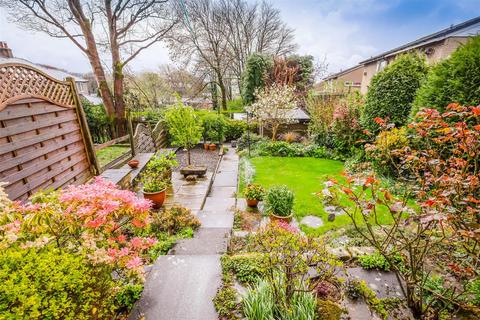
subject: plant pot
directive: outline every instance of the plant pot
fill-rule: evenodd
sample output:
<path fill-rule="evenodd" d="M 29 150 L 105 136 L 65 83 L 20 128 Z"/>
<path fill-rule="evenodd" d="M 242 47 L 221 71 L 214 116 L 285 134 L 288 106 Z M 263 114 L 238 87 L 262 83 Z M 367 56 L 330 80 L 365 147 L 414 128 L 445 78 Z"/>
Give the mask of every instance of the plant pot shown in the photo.
<path fill-rule="evenodd" d="M 257 207 L 257 206 L 259 202 L 259 200 L 253 199 L 246 199 L 246 200 L 248 206 L 253 208 Z"/>
<path fill-rule="evenodd" d="M 207 150 L 208 152 L 210 144 L 209 143 L 205 143 L 203 144 L 204 150 Z"/>
<path fill-rule="evenodd" d="M 166 189 L 164 189 L 164 190 L 156 192 L 147 192 L 143 191 L 144 198 L 147 199 L 151 200 L 153 203 L 153 207 L 156 209 L 160 208 L 163 204 L 165 200 L 166 196 Z"/>
<path fill-rule="evenodd" d="M 139 160 L 130 160 L 129 162 L 128 160 L 128 165 L 133 169 L 138 168 L 139 164 Z"/>
<path fill-rule="evenodd" d="M 290 223 L 292 219 L 293 215 L 293 211 L 289 216 L 279 216 L 272 213 L 268 214 L 270 215 L 270 220 L 273 222 L 281 222 Z"/>
<path fill-rule="evenodd" d="M 214 145 L 213 143 L 209 145 L 209 150 L 211 151 L 215 151 L 217 147 L 215 143 Z"/>

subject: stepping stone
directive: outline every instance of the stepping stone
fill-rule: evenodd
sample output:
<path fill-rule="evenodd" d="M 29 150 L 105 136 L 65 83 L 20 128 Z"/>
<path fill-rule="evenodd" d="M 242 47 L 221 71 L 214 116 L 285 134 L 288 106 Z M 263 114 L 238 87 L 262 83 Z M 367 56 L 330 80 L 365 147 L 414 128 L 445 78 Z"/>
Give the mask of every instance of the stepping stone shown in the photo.
<path fill-rule="evenodd" d="M 206 211 L 202 210 L 197 213 L 197 217 L 200 221 L 203 228 L 233 228 L 234 215 L 232 212 L 228 212 Z"/>
<path fill-rule="evenodd" d="M 174 256 L 170 255 L 159 257 L 146 279 L 145 288 L 140 299 L 135 305 L 130 315 L 129 320 L 151 319 L 162 320 L 214 320 L 218 319 L 212 300 L 221 284 L 221 278 L 220 255 Z"/>
<path fill-rule="evenodd" d="M 230 198 L 234 198 L 235 196 L 236 191 L 236 187 L 221 187 L 213 186 L 209 194 L 210 197 L 218 197 L 223 198 L 221 197 Z"/>
<path fill-rule="evenodd" d="M 177 241 L 176 245 L 171 249 L 169 254 L 176 255 L 203 255 L 222 254 L 226 252 L 228 243 L 228 238 L 231 232 L 231 228 L 205 228 L 201 227 L 195 234 L 193 238 L 188 239 L 184 239 Z"/>
<path fill-rule="evenodd" d="M 215 197 L 207 197 L 204 205 L 203 208 L 204 211 L 227 212 L 230 211 L 235 207 L 235 198 Z"/>
<path fill-rule="evenodd" d="M 300 222 L 300 224 L 302 224 L 312 228 L 316 228 L 320 227 L 324 225 L 323 221 L 320 217 L 309 215 L 307 216 L 305 216 Z"/>
<path fill-rule="evenodd" d="M 402 298 L 404 297 L 400 285 L 394 272 L 389 272 L 370 270 L 365 270 L 362 268 L 359 267 L 355 268 L 348 268 L 347 271 L 350 277 L 365 281 L 370 288 L 376 293 L 378 298 L 388 298 L 386 297 Z"/>
<path fill-rule="evenodd" d="M 369 307 L 368 306 L 363 300 L 364 299 L 358 299 L 357 301 L 349 300 L 351 299 L 346 299 L 345 305 L 345 309 L 346 309 L 348 313 L 349 319 L 354 320 L 363 320 L 367 319 L 374 320 L 381 320 L 381 318 L 374 313 L 370 311 Z"/>

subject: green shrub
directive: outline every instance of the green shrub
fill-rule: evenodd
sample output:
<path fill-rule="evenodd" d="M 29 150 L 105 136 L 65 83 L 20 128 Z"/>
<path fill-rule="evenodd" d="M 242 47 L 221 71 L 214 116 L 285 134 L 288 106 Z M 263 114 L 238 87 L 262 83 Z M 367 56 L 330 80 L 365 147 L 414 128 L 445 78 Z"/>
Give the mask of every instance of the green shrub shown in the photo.
<path fill-rule="evenodd" d="M 230 256 L 226 255 L 222 256 L 221 260 L 223 272 L 232 272 L 240 282 L 250 284 L 256 283 L 260 279 L 264 277 L 265 273 L 264 257 L 260 254 L 253 253 L 249 254 L 242 254 Z"/>
<path fill-rule="evenodd" d="M 274 186 L 268 190 L 265 199 L 265 208 L 266 212 L 272 213 L 279 216 L 289 216 L 292 212 L 293 207 L 294 203 L 294 194 L 287 186 L 284 185 L 280 186 Z"/>
<path fill-rule="evenodd" d="M 248 149 L 248 143 L 250 140 L 250 146 L 253 150 L 258 144 L 263 142 L 268 141 L 268 139 L 257 134 L 250 132 L 251 133 L 245 132 L 244 132 L 238 141 L 237 146 L 239 150 L 243 150 Z"/>
<path fill-rule="evenodd" d="M 476 36 L 471 39 L 464 45 L 459 47 L 448 59 L 444 60 L 433 67 L 429 73 L 427 80 L 418 91 L 414 104 L 412 115 L 415 115 L 421 107 L 434 108 L 443 112 L 449 103 L 456 102 L 466 106 L 475 106 L 480 104 L 480 36 Z"/>
<path fill-rule="evenodd" d="M 203 111 L 195 111 L 199 118 L 202 124 L 202 136 L 204 141 L 209 141 L 221 143 L 225 137 L 225 134 L 228 127 L 227 119 L 223 115 L 216 112 L 201 110 Z"/>
<path fill-rule="evenodd" d="M 103 104 L 96 105 L 91 103 L 86 99 L 82 99 L 82 105 L 92 138 L 94 143 L 103 143 L 113 139 L 112 126 L 114 122 L 113 118 L 108 116 Z"/>
<path fill-rule="evenodd" d="M 383 131 L 378 134 L 373 145 L 367 145 L 365 148 L 368 160 L 371 162 L 377 172 L 388 177 L 396 177 L 400 171 L 401 165 L 400 154 L 397 156 L 397 150 L 400 150 L 409 144 L 409 140 L 407 134 L 407 129 L 403 127 L 404 128 L 393 128 L 387 131 Z"/>
<path fill-rule="evenodd" d="M 226 319 L 230 320 L 239 319 L 235 314 L 237 310 L 239 304 L 237 302 L 237 292 L 234 288 L 226 286 L 222 286 L 217 292 L 217 293 L 213 300 L 215 308 L 221 319 Z"/>
<path fill-rule="evenodd" d="M 195 229 L 200 226 L 200 221 L 192 214 L 190 209 L 180 206 L 175 206 L 166 209 L 162 212 L 159 212 L 155 217 L 153 222 L 157 228 L 161 231 L 166 232 L 170 235 L 175 234 L 186 228 L 190 228 Z"/>
<path fill-rule="evenodd" d="M 234 140 L 238 140 L 244 133 L 247 129 L 248 125 L 245 121 L 240 120 L 226 119 L 225 139 L 228 141 Z"/>
<path fill-rule="evenodd" d="M 376 269 L 386 271 L 390 271 L 391 267 L 390 263 L 387 261 L 383 255 L 377 252 L 372 254 L 359 256 L 358 259 L 360 264 L 363 268 L 368 270 L 372 269 Z M 402 257 L 398 254 L 394 256 L 393 257 L 394 261 L 392 261 L 396 264 L 400 264 L 403 262 Z"/>
<path fill-rule="evenodd" d="M 0 251 L 0 319 L 108 319 L 113 317 L 116 286 L 111 277 L 111 270 L 100 265 L 90 266 L 82 255 L 67 253 L 50 246 L 40 248 L 30 248 L 24 249 L 13 247 Z"/>
<path fill-rule="evenodd" d="M 417 91 L 426 76 L 427 71 L 427 67 L 423 58 L 417 55 L 411 54 L 404 54 L 397 58 L 382 71 L 376 74 L 373 78 L 366 96 L 366 101 L 361 120 L 364 127 L 373 132 L 377 132 L 379 128 L 373 119 L 377 117 L 384 119 L 388 118 L 390 123 L 394 123 L 398 127 L 402 126 L 407 122 L 414 99 Z"/>
<path fill-rule="evenodd" d="M 134 304 L 140 297 L 143 290 L 143 285 L 134 285 L 130 284 L 123 287 L 117 294 L 115 298 L 117 309 L 119 311 L 127 312 L 131 310 Z"/>

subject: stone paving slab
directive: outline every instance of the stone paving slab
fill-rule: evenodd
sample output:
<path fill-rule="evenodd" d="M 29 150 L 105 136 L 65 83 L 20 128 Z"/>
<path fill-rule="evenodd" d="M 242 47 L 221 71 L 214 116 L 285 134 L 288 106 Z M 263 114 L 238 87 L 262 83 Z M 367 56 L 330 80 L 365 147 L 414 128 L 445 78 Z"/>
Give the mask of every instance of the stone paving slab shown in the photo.
<path fill-rule="evenodd" d="M 236 187 L 219 187 L 215 186 L 211 188 L 209 195 L 211 197 L 217 197 L 234 198 L 236 193 Z"/>
<path fill-rule="evenodd" d="M 168 196 L 165 202 L 164 206 L 168 208 L 169 207 L 176 205 L 180 205 L 188 208 L 192 210 L 200 210 L 202 206 L 204 198 L 204 196 L 202 195 L 186 195 L 177 194 L 169 196 Z"/>
<path fill-rule="evenodd" d="M 217 171 L 218 172 L 238 172 L 238 162 L 234 161 L 222 161 Z"/>
<path fill-rule="evenodd" d="M 130 315 L 129 320 L 214 320 L 218 319 L 212 300 L 221 284 L 221 278 L 220 255 L 212 255 L 178 256 L 169 255 L 159 257 L 148 276 L 141 298 Z"/>
<path fill-rule="evenodd" d="M 207 211 L 224 212 L 231 211 L 235 206 L 235 198 L 212 197 L 211 197 L 207 197 L 204 205 L 203 210 Z"/>
<path fill-rule="evenodd" d="M 219 212 L 205 211 L 201 210 L 196 215 L 199 219 L 203 228 L 233 228 L 234 214 L 231 212 Z"/>
<path fill-rule="evenodd" d="M 178 255 L 203 255 L 222 254 L 226 252 L 228 239 L 232 228 L 204 228 L 202 227 L 195 233 L 194 238 L 189 239 L 185 239 L 178 241 L 169 254 Z"/>
<path fill-rule="evenodd" d="M 225 186 L 236 187 L 237 185 L 237 174 L 234 172 L 224 172 L 216 174 L 213 186 Z"/>

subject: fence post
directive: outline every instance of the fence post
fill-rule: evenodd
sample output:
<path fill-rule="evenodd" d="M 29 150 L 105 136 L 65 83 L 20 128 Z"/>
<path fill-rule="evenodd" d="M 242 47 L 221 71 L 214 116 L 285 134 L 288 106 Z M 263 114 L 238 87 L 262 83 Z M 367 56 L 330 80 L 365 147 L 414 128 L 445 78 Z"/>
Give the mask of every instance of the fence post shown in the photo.
<path fill-rule="evenodd" d="M 130 110 L 127 109 L 127 125 L 130 143 L 131 149 L 132 157 L 135 157 L 136 153 L 135 148 L 134 136 L 132 123 L 131 114 Z"/>
<path fill-rule="evenodd" d="M 70 84 L 72 92 L 73 97 L 75 102 L 75 107 L 80 126 L 81 133 L 88 156 L 91 167 L 93 167 L 93 175 L 100 175 L 100 167 L 97 159 L 95 150 L 90 132 L 86 118 L 81 102 L 76 89 L 75 80 L 71 77 L 67 77 L 66 79 Z"/>

